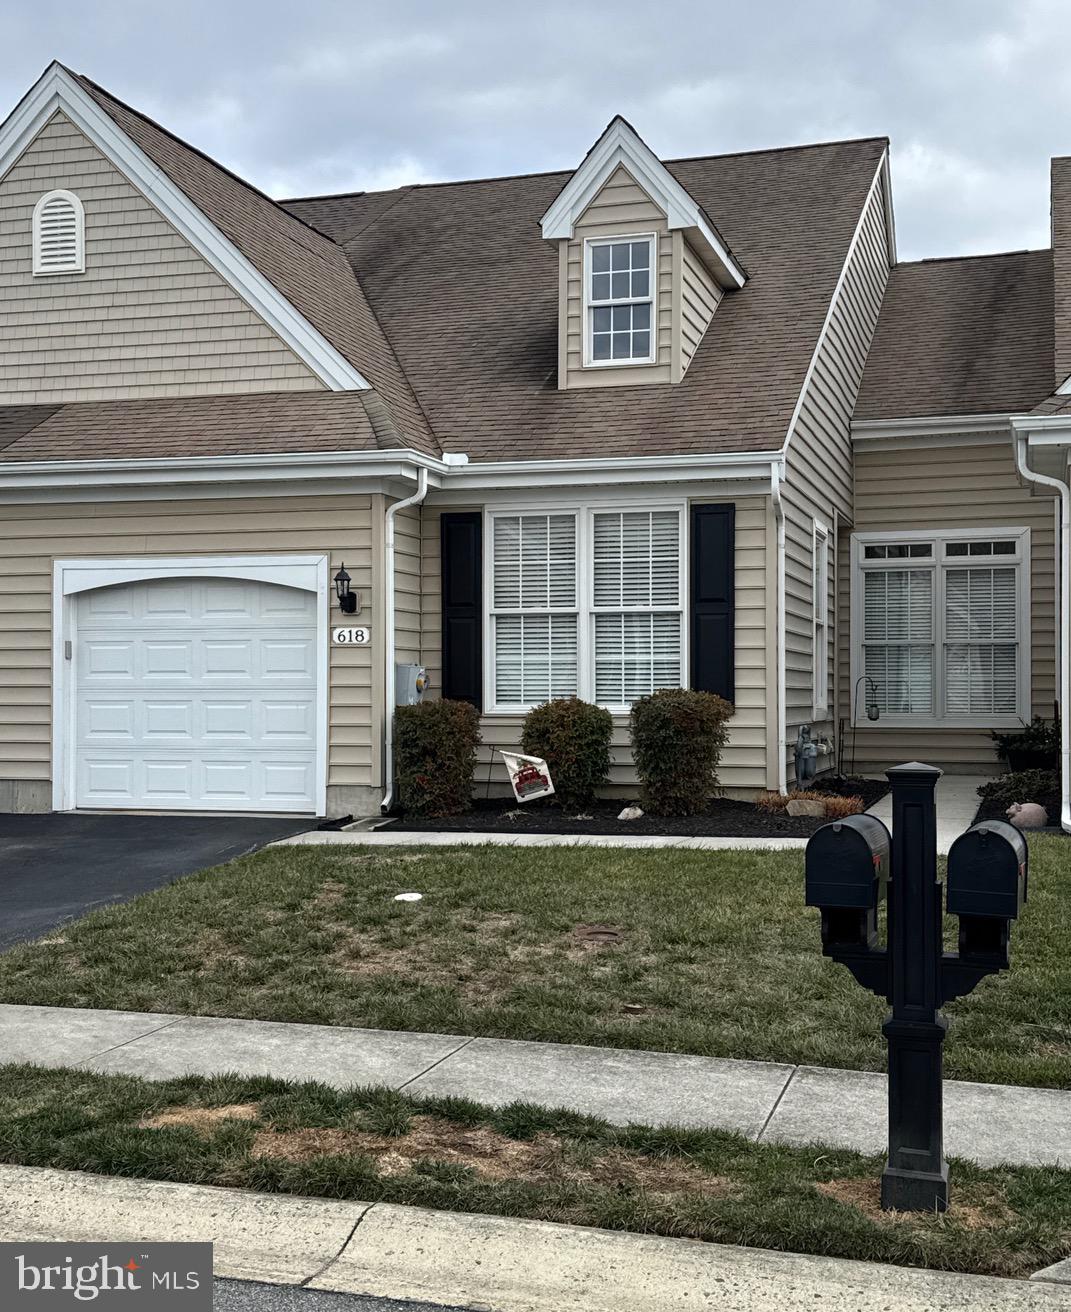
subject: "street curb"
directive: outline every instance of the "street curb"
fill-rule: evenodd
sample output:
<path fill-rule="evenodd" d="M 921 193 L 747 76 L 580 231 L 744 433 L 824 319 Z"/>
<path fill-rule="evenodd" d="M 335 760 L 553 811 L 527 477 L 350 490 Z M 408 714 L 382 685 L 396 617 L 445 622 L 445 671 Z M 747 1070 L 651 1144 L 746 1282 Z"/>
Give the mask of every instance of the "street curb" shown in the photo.
<path fill-rule="evenodd" d="M 318 1290 L 474 1306 L 493 1312 L 694 1312 L 698 1309 L 738 1312 L 777 1307 L 778 1312 L 856 1312 L 868 1306 L 891 1312 L 1071 1312 L 1071 1288 L 1057 1284 L 959 1275 L 490 1216 L 448 1213 L 400 1206 L 257 1194 L 240 1190 L 114 1178 L 37 1168 L 0 1166 L 0 1239 L 7 1241 L 213 1241 L 216 1276 L 275 1284 L 300 1284 Z"/>
<path fill-rule="evenodd" d="M 273 842 L 267 847 L 305 845 L 357 845 L 374 847 L 411 846 L 445 847 L 483 845 L 530 848 L 553 847 L 589 847 L 645 850 L 687 849 L 709 851 L 752 850 L 757 851 L 804 850 L 808 839 L 800 837 L 682 837 L 651 835 L 620 836 L 616 835 L 514 834 L 463 831 L 385 832 L 355 829 L 347 831 L 309 831 Z"/>

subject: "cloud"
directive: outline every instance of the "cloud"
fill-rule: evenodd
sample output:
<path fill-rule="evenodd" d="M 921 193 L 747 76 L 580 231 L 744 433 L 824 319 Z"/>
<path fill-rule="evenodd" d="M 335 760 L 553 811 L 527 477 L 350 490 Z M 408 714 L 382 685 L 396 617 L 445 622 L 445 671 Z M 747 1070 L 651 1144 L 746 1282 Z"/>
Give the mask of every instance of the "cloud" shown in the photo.
<path fill-rule="evenodd" d="M 657 9 L 640 0 L 546 0 L 539 6 L 472 0 L 409 0 L 388 6 L 363 0 L 262 0 L 186 0 L 182 8 L 108 0 L 77 8 L 65 0 L 8 0 L 0 9 L 0 102 L 12 107 L 53 56 L 72 64 L 274 195 L 385 188 L 412 182 L 529 172 L 575 165 L 613 114 L 623 112 L 661 155 L 673 157 L 884 133 L 892 138 L 894 192 L 902 257 L 1043 245 L 1047 238 L 1047 157 L 1071 151 L 1071 72 L 1057 57 L 1071 46 L 1071 7 L 1061 0 L 771 0 L 741 6 L 692 0 L 665 0 Z"/>

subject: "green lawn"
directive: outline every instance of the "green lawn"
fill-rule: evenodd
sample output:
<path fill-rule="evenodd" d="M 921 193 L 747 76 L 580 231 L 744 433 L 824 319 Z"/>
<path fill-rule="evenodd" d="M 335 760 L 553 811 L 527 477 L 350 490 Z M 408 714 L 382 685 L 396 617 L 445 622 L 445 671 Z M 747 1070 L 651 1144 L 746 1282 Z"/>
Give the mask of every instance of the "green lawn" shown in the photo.
<path fill-rule="evenodd" d="M 883 1066 L 882 1004 L 820 953 L 817 914 L 802 907 L 802 852 L 645 852 L 591 848 L 372 849 L 346 846 L 295 846 L 264 851 L 77 922 L 51 937 L 0 956 L 0 1001 L 177 1012 L 524 1038 L 871 1069 Z M 952 1005 L 946 1069 L 950 1077 L 1060 1087 L 1071 1085 L 1071 954 L 1066 950 L 1071 907 L 1071 848 L 1062 837 L 1032 839 L 1029 905 L 1014 932 L 1012 970 Z M 583 925 L 608 925 L 622 931 L 617 943 L 587 946 L 575 931 Z M 425 894 L 421 903 L 397 903 L 392 895 L 412 888 Z"/>
<path fill-rule="evenodd" d="M 946 1215 L 882 1213 L 877 1203 L 881 1159 L 843 1151 L 763 1146 L 725 1132 L 612 1126 L 592 1118 L 519 1104 L 495 1110 L 458 1099 L 412 1099 L 387 1090 L 334 1091 L 316 1084 L 290 1085 L 266 1079 L 190 1078 L 154 1084 L 126 1077 L 8 1065 L 0 1068 L 0 1161 L 43 1167 L 487 1213 L 1001 1276 L 1024 1276 L 1067 1255 L 1071 1248 L 1071 1173 L 1050 1168 L 984 1169 L 953 1163 L 951 1209 Z"/>

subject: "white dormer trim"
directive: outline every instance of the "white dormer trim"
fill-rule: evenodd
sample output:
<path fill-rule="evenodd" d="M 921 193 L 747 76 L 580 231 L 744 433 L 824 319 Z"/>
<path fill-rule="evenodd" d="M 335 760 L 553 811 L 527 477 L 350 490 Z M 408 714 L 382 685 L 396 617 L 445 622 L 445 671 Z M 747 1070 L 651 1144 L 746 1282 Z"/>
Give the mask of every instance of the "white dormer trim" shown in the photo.
<path fill-rule="evenodd" d="M 142 151 L 62 66 L 53 62 L 0 127 L 0 180 L 2 180 L 56 111 L 62 111 L 262 319 L 329 389 L 337 391 L 369 389 L 370 383 L 208 219 L 183 191 Z"/>
<path fill-rule="evenodd" d="M 746 273 L 704 216 L 700 207 L 623 118 L 618 116 L 611 123 L 540 220 L 543 237 L 549 241 L 573 238 L 577 221 L 618 167 L 624 167 L 666 215 L 669 228 L 684 230 L 720 285 L 725 289 L 741 288 L 746 280 Z"/>

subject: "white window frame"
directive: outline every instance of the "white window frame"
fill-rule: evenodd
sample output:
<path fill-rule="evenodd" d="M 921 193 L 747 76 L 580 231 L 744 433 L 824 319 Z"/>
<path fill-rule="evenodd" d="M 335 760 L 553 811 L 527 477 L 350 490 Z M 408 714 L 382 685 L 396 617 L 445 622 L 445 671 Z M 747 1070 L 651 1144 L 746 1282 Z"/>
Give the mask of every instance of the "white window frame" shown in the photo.
<path fill-rule="evenodd" d="M 929 728 L 1015 729 L 1031 718 L 1031 531 L 1022 525 L 856 533 L 851 536 L 851 595 L 850 628 L 851 724 L 872 730 L 884 728 Z M 865 569 L 864 549 L 869 545 L 898 543 L 933 543 L 930 557 L 902 557 L 884 568 L 932 569 L 935 573 L 933 593 L 934 712 L 916 715 L 895 715 L 882 712 L 879 721 L 870 723 L 865 714 L 866 696 L 857 693 L 864 671 L 863 648 L 863 577 Z M 944 675 L 945 620 L 944 571 L 970 565 L 972 560 L 977 564 L 1012 565 L 1019 570 L 1016 625 L 1018 649 L 1017 677 L 1019 702 L 1013 715 L 951 715 L 945 713 L 946 695 Z M 948 541 L 1015 540 L 1018 546 L 1014 555 L 986 557 L 946 557 L 945 548 Z M 871 567 L 883 568 L 876 561 Z"/>
<path fill-rule="evenodd" d="M 832 555 L 830 527 L 819 518 L 812 518 L 812 632 L 813 636 L 812 649 L 813 718 L 817 721 L 827 719 L 829 714 L 830 653 L 830 617 L 829 596 L 832 579 L 831 575 Z"/>
<path fill-rule="evenodd" d="M 633 234 L 626 233 L 609 236 L 588 237 L 584 239 L 582 260 L 584 361 L 584 368 L 615 368 L 652 365 L 657 362 L 657 284 L 659 249 L 657 232 L 641 232 Z M 630 297 L 595 301 L 591 300 L 591 279 L 592 273 L 591 252 L 596 246 L 648 241 L 650 249 L 650 265 L 649 298 Z M 593 341 L 594 309 L 649 303 L 651 308 L 650 323 L 650 352 L 646 358 L 595 360 L 593 356 Z"/>
<path fill-rule="evenodd" d="M 41 196 L 35 204 L 32 217 L 32 272 L 34 277 L 48 277 L 85 273 L 85 215 L 83 203 L 75 193 L 64 189 L 54 189 Z M 75 261 L 59 268 L 42 265 L 40 218 L 45 206 L 54 199 L 63 199 L 71 204 L 75 215 Z"/>
<path fill-rule="evenodd" d="M 594 632 L 596 614 L 645 613 L 681 613 L 680 686 L 687 687 L 689 670 L 688 577 L 689 557 L 687 500 L 652 497 L 641 500 L 609 498 L 592 501 L 524 502 L 485 506 L 483 528 L 483 626 L 484 714 L 489 715 L 523 715 L 536 703 L 496 703 L 494 617 L 498 612 L 494 606 L 494 518 L 531 514 L 574 514 L 576 518 L 577 608 L 551 608 L 550 613 L 577 614 L 577 696 L 586 701 L 595 702 Z M 655 510 L 676 510 L 680 527 L 678 593 L 677 606 L 594 607 L 594 515 L 605 512 L 645 512 Z M 604 708 L 616 715 L 628 715 L 631 705 L 606 703 Z M 512 608 L 503 613 L 524 613 Z M 549 613 L 542 608 L 531 613 Z"/>

